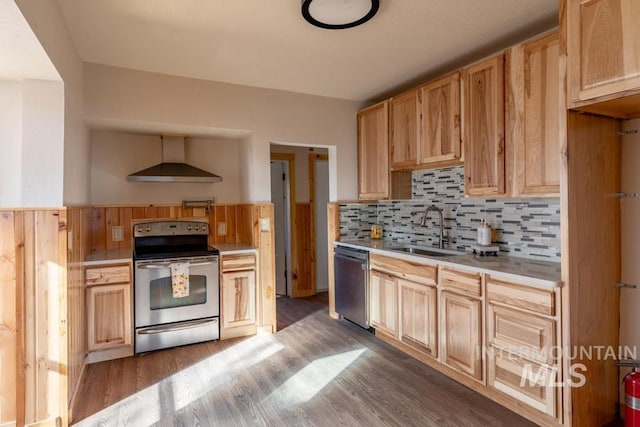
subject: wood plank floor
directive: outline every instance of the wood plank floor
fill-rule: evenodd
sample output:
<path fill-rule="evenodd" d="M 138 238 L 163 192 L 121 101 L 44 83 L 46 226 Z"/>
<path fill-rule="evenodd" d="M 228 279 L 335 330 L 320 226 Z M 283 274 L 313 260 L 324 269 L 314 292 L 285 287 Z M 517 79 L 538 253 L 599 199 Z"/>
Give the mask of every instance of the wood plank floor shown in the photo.
<path fill-rule="evenodd" d="M 78 401 L 73 416 L 78 425 L 118 425 L 207 426 L 246 425 L 327 426 L 331 425 L 378 426 L 518 426 L 533 425 L 514 413 L 471 391 L 344 320 L 334 320 L 328 317 L 326 294 L 304 299 L 279 298 L 277 302 L 279 332 L 275 334 L 206 343 L 159 351 L 144 355 L 89 365 L 81 387 Z"/>

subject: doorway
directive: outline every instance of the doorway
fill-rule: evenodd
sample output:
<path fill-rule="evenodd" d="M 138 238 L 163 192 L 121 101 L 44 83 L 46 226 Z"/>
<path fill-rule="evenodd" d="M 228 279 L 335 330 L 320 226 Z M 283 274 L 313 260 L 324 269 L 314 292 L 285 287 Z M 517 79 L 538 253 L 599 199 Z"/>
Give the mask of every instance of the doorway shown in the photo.
<path fill-rule="evenodd" d="M 276 144 L 272 144 L 270 149 L 271 165 L 271 188 L 275 214 L 276 260 L 276 293 L 280 296 L 289 296 L 295 298 L 312 296 L 328 290 L 327 215 L 326 211 L 329 198 L 329 162 L 328 149 L 324 148 Z M 290 213 L 287 217 L 287 207 Z"/>

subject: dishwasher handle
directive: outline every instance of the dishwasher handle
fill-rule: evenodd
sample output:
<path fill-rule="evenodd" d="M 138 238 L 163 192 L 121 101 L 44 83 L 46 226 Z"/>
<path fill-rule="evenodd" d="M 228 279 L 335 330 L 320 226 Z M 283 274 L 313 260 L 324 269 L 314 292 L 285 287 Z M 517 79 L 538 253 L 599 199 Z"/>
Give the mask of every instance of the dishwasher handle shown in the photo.
<path fill-rule="evenodd" d="M 352 260 L 364 263 L 368 263 L 369 257 L 369 252 L 365 251 L 353 249 L 349 249 L 340 247 L 336 247 L 334 250 L 334 257 L 338 257 L 340 258 Z"/>

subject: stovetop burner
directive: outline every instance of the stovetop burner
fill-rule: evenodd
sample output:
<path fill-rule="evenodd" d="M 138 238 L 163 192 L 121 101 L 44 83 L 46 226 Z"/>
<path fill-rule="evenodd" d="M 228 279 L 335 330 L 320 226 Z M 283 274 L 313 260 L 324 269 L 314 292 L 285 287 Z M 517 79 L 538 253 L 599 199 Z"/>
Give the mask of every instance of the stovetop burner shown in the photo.
<path fill-rule="evenodd" d="M 156 259 L 179 258 L 218 255 L 220 251 L 208 245 L 208 238 L 209 228 L 206 222 L 187 220 L 174 220 L 170 221 L 157 221 L 134 224 L 134 259 Z"/>

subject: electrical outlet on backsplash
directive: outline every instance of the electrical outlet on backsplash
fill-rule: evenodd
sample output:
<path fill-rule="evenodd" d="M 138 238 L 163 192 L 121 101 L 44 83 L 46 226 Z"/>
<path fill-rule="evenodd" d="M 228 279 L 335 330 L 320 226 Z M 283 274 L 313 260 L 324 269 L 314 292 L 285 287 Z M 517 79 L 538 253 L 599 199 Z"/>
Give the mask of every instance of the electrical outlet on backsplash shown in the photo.
<path fill-rule="evenodd" d="M 433 246 L 437 246 L 438 236 L 438 226 L 435 215 L 430 216 L 426 228 L 420 225 L 425 209 L 433 204 L 442 209 L 444 218 L 444 235 L 449 239 L 448 248 L 469 251 L 476 240 L 476 229 L 484 218 L 493 229 L 493 243 L 500 247 L 501 254 L 521 257 L 560 261 L 560 207 L 559 198 L 468 199 L 464 197 L 464 166 L 414 171 L 412 175 L 412 201 L 383 201 L 367 203 L 340 204 L 340 239 L 363 239 L 369 237 L 371 225 L 377 224 L 383 227 L 383 238 L 405 243 Z"/>

